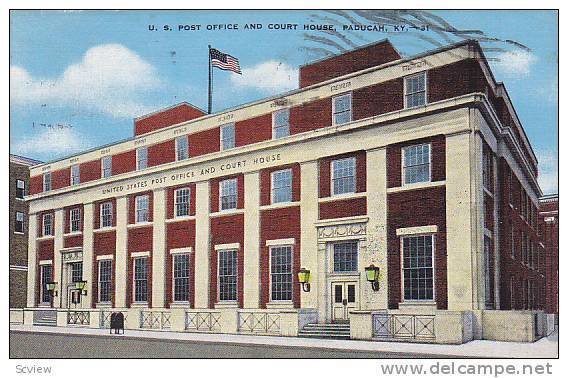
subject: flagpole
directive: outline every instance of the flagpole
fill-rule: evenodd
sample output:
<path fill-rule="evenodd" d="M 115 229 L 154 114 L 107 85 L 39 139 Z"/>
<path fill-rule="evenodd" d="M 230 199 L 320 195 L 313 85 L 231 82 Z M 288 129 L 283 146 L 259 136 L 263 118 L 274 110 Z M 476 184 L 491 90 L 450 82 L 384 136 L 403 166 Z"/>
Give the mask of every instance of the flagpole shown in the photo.
<path fill-rule="evenodd" d="M 211 114 L 212 108 L 212 77 L 211 56 L 211 45 L 208 45 L 208 67 L 209 71 L 208 84 L 208 114 Z"/>

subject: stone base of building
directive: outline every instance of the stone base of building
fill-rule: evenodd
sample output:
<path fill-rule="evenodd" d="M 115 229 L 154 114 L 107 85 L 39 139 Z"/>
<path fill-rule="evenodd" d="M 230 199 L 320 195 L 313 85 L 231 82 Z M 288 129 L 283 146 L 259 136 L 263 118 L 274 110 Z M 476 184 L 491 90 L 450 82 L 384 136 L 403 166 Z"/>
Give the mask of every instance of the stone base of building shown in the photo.
<path fill-rule="evenodd" d="M 357 340 L 394 341 L 451 344 L 463 344 L 475 339 L 521 342 L 533 342 L 551 333 L 555 328 L 555 319 L 553 315 L 538 311 L 505 311 L 493 310 L 471 311 L 423 310 L 410 311 L 406 309 L 377 311 L 355 310 L 350 312 L 350 338 Z M 125 330 L 157 330 L 162 331 L 287 336 L 298 336 L 300 330 L 308 324 L 318 323 L 318 313 L 316 309 L 197 309 L 177 308 L 165 309 L 151 308 L 58 309 L 34 308 L 10 309 L 10 323 L 37 324 L 43 313 L 51 311 L 53 318 L 53 326 L 66 327 L 110 328 L 110 317 L 113 312 L 122 312 L 125 319 Z"/>

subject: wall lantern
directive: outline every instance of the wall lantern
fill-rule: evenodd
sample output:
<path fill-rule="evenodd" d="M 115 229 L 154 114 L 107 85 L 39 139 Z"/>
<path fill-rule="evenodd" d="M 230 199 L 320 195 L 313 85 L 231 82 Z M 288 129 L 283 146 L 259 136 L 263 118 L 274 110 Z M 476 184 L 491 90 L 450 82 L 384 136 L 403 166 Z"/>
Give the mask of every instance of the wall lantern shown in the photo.
<path fill-rule="evenodd" d="M 310 282 L 309 284 L 310 276 L 310 270 L 304 269 L 306 268 L 301 268 L 298 272 L 298 279 L 300 283 L 302 285 L 302 289 L 305 293 L 310 291 Z"/>
<path fill-rule="evenodd" d="M 372 264 L 365 268 L 366 275 L 367 279 L 367 281 L 371 283 L 373 291 L 378 291 L 379 289 L 379 278 L 380 268 L 375 266 Z"/>
<path fill-rule="evenodd" d="M 46 287 L 48 291 L 52 297 L 57 296 L 57 282 L 51 281 L 47 282 L 46 283 Z"/>
<path fill-rule="evenodd" d="M 75 288 L 81 291 L 83 295 L 87 295 L 87 291 L 85 290 L 84 290 L 87 283 L 87 281 L 81 280 L 83 281 L 79 281 L 75 282 Z"/>

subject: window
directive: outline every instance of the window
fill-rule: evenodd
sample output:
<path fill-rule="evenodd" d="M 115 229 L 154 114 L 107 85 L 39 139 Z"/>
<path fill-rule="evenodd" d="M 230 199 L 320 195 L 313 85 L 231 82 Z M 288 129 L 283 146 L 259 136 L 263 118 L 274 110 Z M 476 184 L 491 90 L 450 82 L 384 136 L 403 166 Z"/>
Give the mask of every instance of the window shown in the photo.
<path fill-rule="evenodd" d="M 112 176 L 112 156 L 106 156 L 101 159 L 101 174 L 102 178 L 107 178 Z"/>
<path fill-rule="evenodd" d="M 53 235 L 53 228 L 52 219 L 53 215 L 51 214 L 44 214 L 43 217 L 43 236 Z"/>
<path fill-rule="evenodd" d="M 484 146 L 483 151 L 483 168 L 482 166 L 483 174 L 483 184 L 485 189 L 491 193 L 493 193 L 493 168 L 492 153 L 490 149 L 486 146 Z"/>
<path fill-rule="evenodd" d="M 284 170 L 276 171 L 272 173 L 272 203 L 291 202 L 292 200 L 292 169 L 286 169 Z"/>
<path fill-rule="evenodd" d="M 181 188 L 176 190 L 175 191 L 175 217 L 187 216 L 189 215 L 190 199 L 190 188 Z"/>
<path fill-rule="evenodd" d="M 290 135 L 289 124 L 289 109 L 284 109 L 273 112 L 273 138 L 276 139 L 282 138 Z"/>
<path fill-rule="evenodd" d="M 222 180 L 219 187 L 220 193 L 220 210 L 224 210 L 235 209 L 237 208 L 237 179 L 236 178 L 232 179 Z"/>
<path fill-rule="evenodd" d="M 403 169 L 403 176 L 404 184 L 410 184 L 430 181 L 430 144 L 423 144 L 419 145 L 415 145 L 406 147 L 402 149 Z"/>
<path fill-rule="evenodd" d="M 135 200 L 136 200 L 135 206 L 136 206 L 135 212 L 136 214 L 135 223 L 148 222 L 149 220 L 149 197 L 148 195 L 144 195 L 142 196 L 137 196 Z"/>
<path fill-rule="evenodd" d="M 173 257 L 173 297 L 175 302 L 185 302 L 189 301 L 189 268 L 190 254 L 174 254 Z"/>
<path fill-rule="evenodd" d="M 225 150 L 230 149 L 235 147 L 235 125 L 233 124 L 226 124 L 228 125 L 221 126 L 220 130 L 221 142 L 221 150 Z"/>
<path fill-rule="evenodd" d="M 524 263 L 526 262 L 526 239 L 525 235 L 523 231 L 521 231 L 521 262 Z"/>
<path fill-rule="evenodd" d="M 78 185 L 80 182 L 80 166 L 78 165 L 72 165 L 70 171 L 71 169 L 70 185 Z"/>
<path fill-rule="evenodd" d="M 75 208 L 70 210 L 70 231 L 73 232 L 77 232 L 81 231 L 81 209 L 79 208 Z"/>
<path fill-rule="evenodd" d="M 145 147 L 141 147 L 136 150 L 136 155 L 137 163 L 136 168 L 137 166 L 137 170 L 141 170 L 147 168 L 148 164 L 148 149 L 145 145 Z"/>
<path fill-rule="evenodd" d="M 15 215 L 15 224 L 14 231 L 17 233 L 24 233 L 24 213 L 22 212 L 16 212 Z"/>
<path fill-rule="evenodd" d="M 404 85 L 405 99 L 405 108 L 411 108 L 421 106 L 426 104 L 426 73 L 421 73 L 416 75 L 415 75 L 404 78 L 405 86 Z"/>
<path fill-rule="evenodd" d="M 411 236 L 402 238 L 403 254 L 402 253 L 403 267 L 403 282 L 404 300 L 434 300 L 433 256 L 433 235 L 422 235 L 420 236 Z"/>
<path fill-rule="evenodd" d="M 332 161 L 332 195 L 344 194 L 345 193 L 354 193 L 356 190 L 356 170 L 355 168 L 356 164 L 354 156 L 349 158 L 341 159 Z"/>
<path fill-rule="evenodd" d="M 49 303 L 51 299 L 50 293 L 47 289 L 47 283 L 52 281 L 52 265 L 41 265 L 41 302 L 44 303 Z"/>
<path fill-rule="evenodd" d="M 351 109 L 352 111 L 351 97 L 351 93 L 341 95 L 333 98 L 333 124 L 338 125 L 350 122 L 352 120 Z"/>
<path fill-rule="evenodd" d="M 113 203 L 111 202 L 106 202 L 101 204 L 100 213 L 100 224 L 102 228 L 107 227 L 112 227 L 113 223 Z"/>
<path fill-rule="evenodd" d="M 512 276 L 510 278 L 510 309 L 513 310 L 515 309 L 515 278 L 516 277 Z"/>
<path fill-rule="evenodd" d="M 511 256 L 512 259 L 515 259 L 515 236 L 514 227 L 512 223 L 512 221 L 510 221 L 510 227 L 511 233 L 510 231 L 511 238 L 510 240 Z"/>
<path fill-rule="evenodd" d="M 237 250 L 220 250 L 219 255 L 218 275 L 219 277 L 219 301 L 237 301 Z"/>
<path fill-rule="evenodd" d="M 43 191 L 46 192 L 51 190 L 51 173 L 49 172 L 43 174 Z"/>
<path fill-rule="evenodd" d="M 189 155 L 189 146 L 188 137 L 187 135 L 183 135 L 176 138 L 176 160 L 179 161 L 183 160 L 188 159 Z"/>
<path fill-rule="evenodd" d="M 148 285 L 147 262 L 147 257 L 141 257 L 137 258 L 134 258 L 134 302 L 148 302 Z"/>
<path fill-rule="evenodd" d="M 333 244 L 333 262 L 334 272 L 356 272 L 358 269 L 358 246 L 357 242 L 342 242 Z"/>
<path fill-rule="evenodd" d="M 21 199 L 23 199 L 25 195 L 25 181 L 23 180 L 17 179 L 16 182 L 16 198 Z"/>
<path fill-rule="evenodd" d="M 484 265 L 485 287 L 485 302 L 486 308 L 491 309 L 494 307 L 493 300 L 493 288 L 492 290 L 493 283 L 493 279 L 492 275 L 493 269 L 492 252 L 491 254 L 492 243 L 491 238 L 486 235 L 484 237 Z"/>
<path fill-rule="evenodd" d="M 292 280 L 292 246 L 279 246 L 270 248 L 270 258 L 271 296 L 271 301 L 292 301 L 292 289 L 293 285 Z"/>
<path fill-rule="evenodd" d="M 510 205 L 513 205 L 513 176 L 512 169 L 510 169 L 509 172 L 509 187 L 508 200 Z"/>
<path fill-rule="evenodd" d="M 99 279 L 98 283 L 99 295 L 99 302 L 111 302 L 111 294 L 112 272 L 112 260 L 99 260 Z"/>
<path fill-rule="evenodd" d="M 74 283 L 82 281 L 83 266 L 83 262 L 74 262 L 70 264 L 71 271 L 70 269 L 71 282 Z"/>

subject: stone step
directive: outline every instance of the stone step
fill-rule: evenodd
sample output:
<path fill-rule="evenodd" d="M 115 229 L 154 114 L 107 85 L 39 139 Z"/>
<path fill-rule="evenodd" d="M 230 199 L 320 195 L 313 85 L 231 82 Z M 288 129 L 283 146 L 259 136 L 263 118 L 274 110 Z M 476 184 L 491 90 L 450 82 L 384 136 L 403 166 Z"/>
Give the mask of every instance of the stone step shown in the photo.
<path fill-rule="evenodd" d="M 348 332 L 350 331 L 350 327 L 349 326 L 345 327 L 338 327 L 320 326 L 306 326 L 302 329 L 305 330 L 324 330 L 332 332 L 337 331 L 342 332 L 340 331 Z"/>
<path fill-rule="evenodd" d="M 326 324 L 310 323 L 312 324 L 307 324 L 304 328 L 300 330 L 298 336 L 300 337 L 315 338 L 338 339 L 350 339 L 350 323 L 330 323 Z"/>

